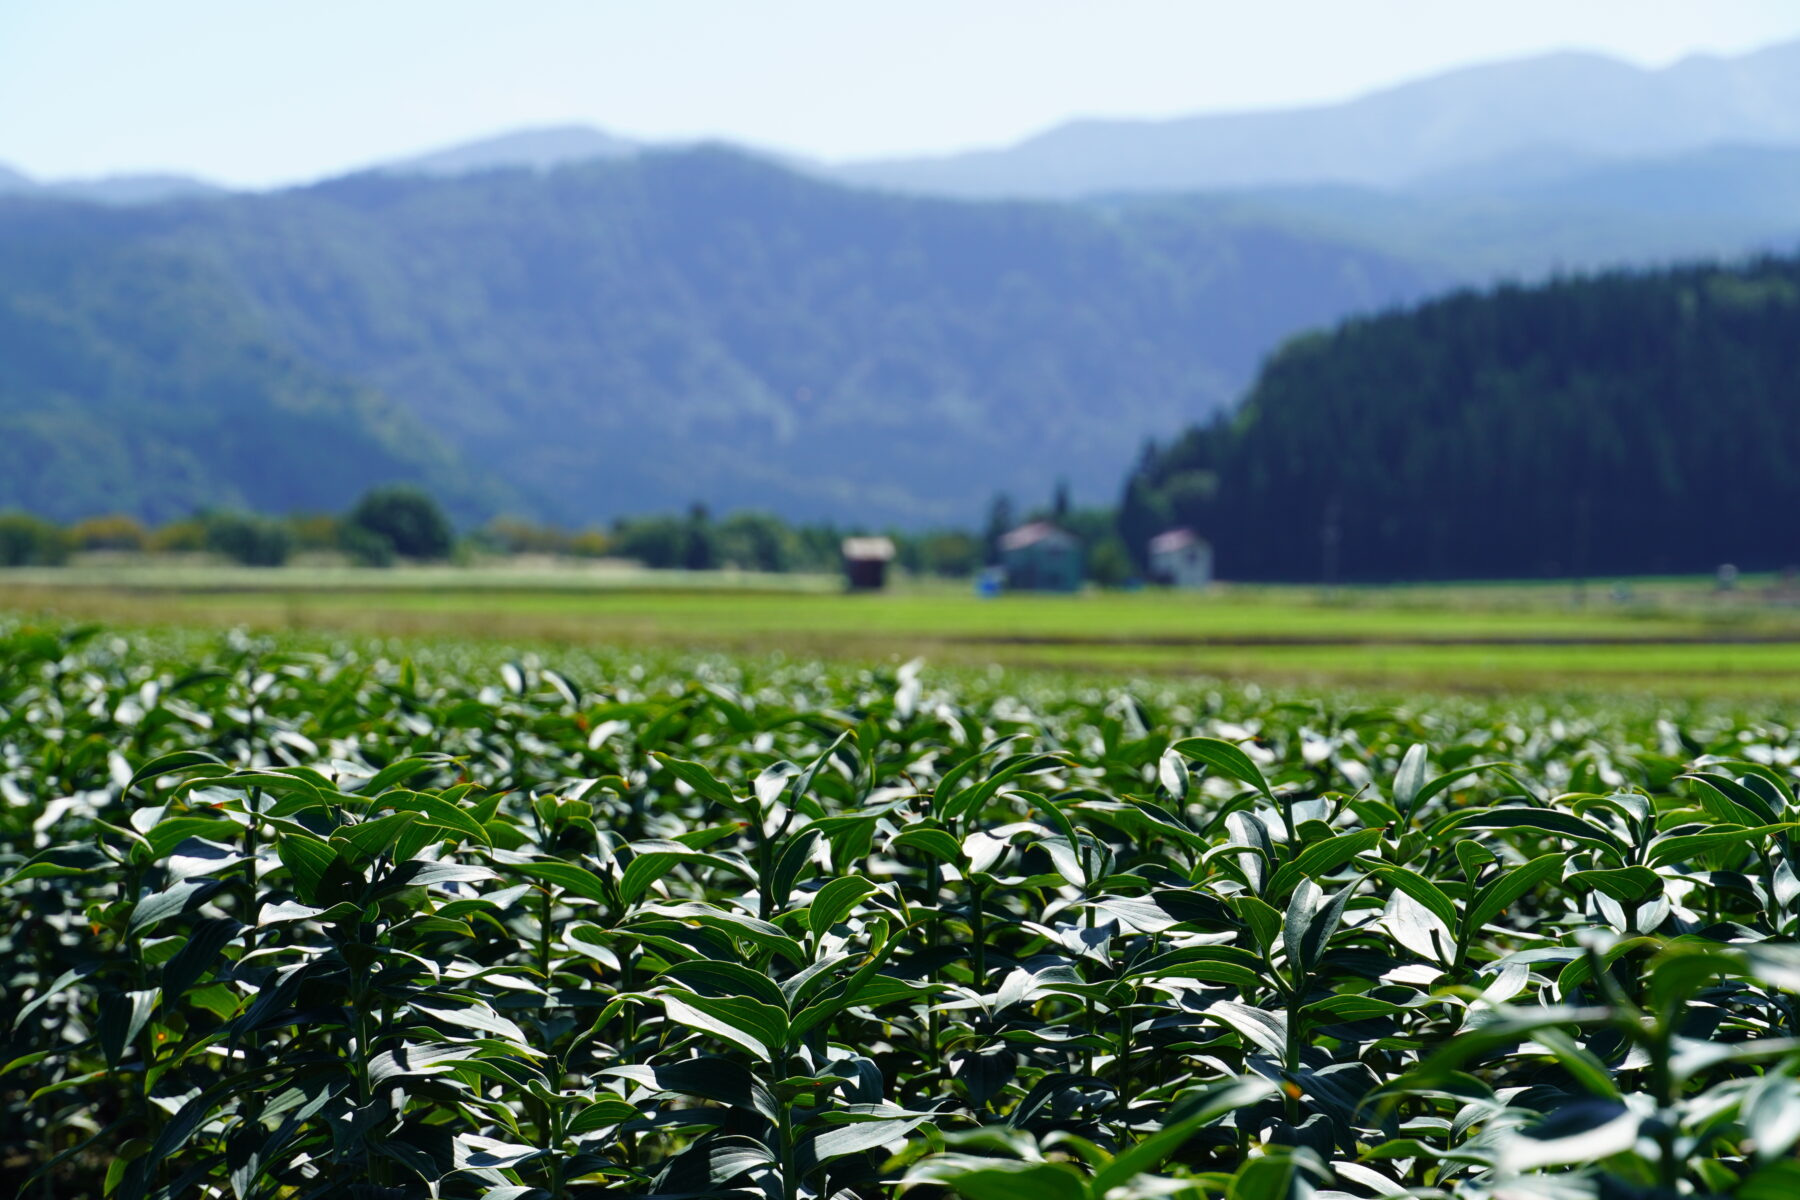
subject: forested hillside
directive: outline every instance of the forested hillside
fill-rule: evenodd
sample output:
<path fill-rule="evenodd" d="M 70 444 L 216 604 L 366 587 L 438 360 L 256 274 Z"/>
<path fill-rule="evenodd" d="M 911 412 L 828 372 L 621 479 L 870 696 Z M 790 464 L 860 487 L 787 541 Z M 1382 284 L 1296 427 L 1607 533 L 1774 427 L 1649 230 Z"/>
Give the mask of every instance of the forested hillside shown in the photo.
<path fill-rule="evenodd" d="M 1790 520 L 1800 496 L 1800 259 L 1768 259 L 1736 269 L 1705 267 L 1560 280 L 1543 286 L 1460 293 L 1408 311 L 1351 320 L 1331 332 L 1299 337 L 1270 360 L 1240 412 L 1148 456 L 1127 486 L 1121 522 L 1132 545 L 1168 524 L 1191 524 L 1214 539 L 1221 571 L 1232 578 L 1371 580 L 1697 571 L 1730 561 L 1744 568 L 1777 568 L 1800 561 L 1800 538 Z"/>
<path fill-rule="evenodd" d="M 1227 405 L 1250 380 L 1263 353 L 1296 330 L 1427 293 L 1449 277 L 1392 256 L 1250 222 L 1033 204 L 982 204 L 877 195 L 814 180 L 725 150 L 694 150 L 538 171 L 499 171 L 445 179 L 366 174 L 296 191 L 112 211 L 84 206 L 0 208 L 0 253 L 39 261 L 35 275 L 0 274 L 0 306 L 81 330 L 81 349 L 60 357 L 37 354 L 35 331 L 8 332 L 0 410 L 14 424 L 53 425 L 44 454 L 107 438 L 122 396 L 153 395 L 176 426 L 192 403 L 199 444 L 220 400 L 202 397 L 177 361 L 141 351 L 152 344 L 205 346 L 207 355 L 233 355 L 240 418 L 271 408 L 254 396 L 294 393 L 391 400 L 460 454 L 470 476 L 528 513 L 573 524 L 706 502 L 719 511 L 754 504 L 792 517 L 871 522 L 976 521 L 996 490 L 1041 496 L 1059 476 L 1090 498 L 1112 493 L 1145 435 L 1172 432 Z M 297 452 L 264 455 L 254 470 L 271 490 L 325 469 L 286 436 Z M 147 514 L 205 493 L 205 472 L 192 487 L 115 503 Z M 27 480 L 0 502 L 67 506 Z M 104 381 L 83 371 L 94 360 L 116 364 Z M 60 233 L 47 244 L 38 231 L 54 211 Z M 183 300 L 184 290 L 204 290 L 208 307 Z M 353 456 L 330 468 L 366 473 Z"/>
<path fill-rule="evenodd" d="M 144 216 L 55 202 L 11 201 L 0 206 L 0 510 L 24 507 L 60 521 L 120 510 L 157 522 L 211 505 L 283 511 L 341 509 L 372 480 L 408 480 L 429 487 L 460 514 L 473 515 L 506 502 L 505 485 L 473 479 L 454 452 L 420 420 L 367 387 L 314 365 L 271 341 L 235 286 L 199 256 L 147 236 Z"/>

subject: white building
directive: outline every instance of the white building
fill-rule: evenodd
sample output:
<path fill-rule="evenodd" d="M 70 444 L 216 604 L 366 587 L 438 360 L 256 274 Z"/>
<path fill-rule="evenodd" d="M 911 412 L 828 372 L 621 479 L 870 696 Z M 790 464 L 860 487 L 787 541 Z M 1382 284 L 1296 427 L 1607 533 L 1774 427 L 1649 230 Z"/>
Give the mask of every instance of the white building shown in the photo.
<path fill-rule="evenodd" d="M 1188 528 L 1176 528 L 1154 536 L 1148 544 L 1149 575 L 1153 582 L 1181 588 L 1200 589 L 1210 585 L 1213 575 L 1213 555 L 1210 543 Z"/>

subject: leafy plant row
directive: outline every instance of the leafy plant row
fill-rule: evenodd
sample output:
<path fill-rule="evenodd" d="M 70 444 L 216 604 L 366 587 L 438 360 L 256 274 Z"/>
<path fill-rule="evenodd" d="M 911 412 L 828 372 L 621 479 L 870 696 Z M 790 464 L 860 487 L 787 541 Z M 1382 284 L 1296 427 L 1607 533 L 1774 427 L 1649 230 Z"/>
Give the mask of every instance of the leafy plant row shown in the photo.
<path fill-rule="evenodd" d="M 1719 714 L 1516 711 L 1448 702 L 1417 713 L 1171 688 L 1153 692 L 964 679 L 928 687 L 919 672 L 631 660 L 493 661 L 466 647 L 415 648 L 134 642 L 99 631 L 14 629 L 0 641 L 0 1054 L 0 1182 L 44 1197 L 637 1196 L 1079 1198 L 1158 1196 L 1784 1196 L 1800 1185 L 1795 756 L 1788 728 Z"/>

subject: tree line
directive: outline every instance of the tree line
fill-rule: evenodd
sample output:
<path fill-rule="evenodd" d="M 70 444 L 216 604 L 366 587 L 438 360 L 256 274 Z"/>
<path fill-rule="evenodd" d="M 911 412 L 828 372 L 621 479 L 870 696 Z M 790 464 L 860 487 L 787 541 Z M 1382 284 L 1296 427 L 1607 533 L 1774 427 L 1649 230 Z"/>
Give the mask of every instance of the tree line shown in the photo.
<path fill-rule="evenodd" d="M 780 573 L 836 571 L 843 537 L 872 532 L 863 526 L 790 522 L 764 511 L 740 510 L 715 518 L 703 503 L 679 513 L 635 515 L 575 530 L 506 515 L 459 534 L 435 497 L 412 485 L 373 488 L 346 512 L 274 515 L 213 508 L 155 526 L 118 512 L 61 524 L 24 511 L 0 512 L 0 566 L 59 566 L 81 552 L 138 555 L 207 555 L 248 566 L 280 566 L 299 554 L 333 554 L 363 566 L 387 566 L 399 560 L 426 562 L 495 557 L 622 558 L 656 569 L 734 569 Z M 919 531 L 886 530 L 895 545 L 897 566 L 911 574 L 957 578 L 971 576 L 986 560 L 983 539 L 966 530 L 944 528 Z"/>
<path fill-rule="evenodd" d="M 298 513 L 276 516 L 229 509 L 208 509 L 152 527 L 126 514 L 107 514 L 62 525 L 23 510 L 0 513 L 0 566 L 59 566 L 79 552 L 174 555 L 208 554 L 248 566 L 280 566 L 300 551 L 336 552 L 361 565 L 387 566 L 399 559 L 430 561 L 449 559 L 459 546 L 455 530 L 439 503 L 423 490 L 406 484 L 371 488 L 345 513 Z"/>
<path fill-rule="evenodd" d="M 1707 571 L 1726 561 L 1747 569 L 1778 569 L 1800 560 L 1788 516 L 1800 495 L 1800 258 L 1766 258 L 1736 267 L 1694 266 L 1639 273 L 1620 272 L 1455 294 L 1410 309 L 1362 318 L 1295 339 L 1271 357 L 1239 410 L 1147 451 L 1124 487 L 1117 524 L 1135 552 L 1160 529 L 1186 524 L 1211 538 L 1223 570 L 1242 579 L 1375 581 L 1435 578 L 1565 577 Z"/>

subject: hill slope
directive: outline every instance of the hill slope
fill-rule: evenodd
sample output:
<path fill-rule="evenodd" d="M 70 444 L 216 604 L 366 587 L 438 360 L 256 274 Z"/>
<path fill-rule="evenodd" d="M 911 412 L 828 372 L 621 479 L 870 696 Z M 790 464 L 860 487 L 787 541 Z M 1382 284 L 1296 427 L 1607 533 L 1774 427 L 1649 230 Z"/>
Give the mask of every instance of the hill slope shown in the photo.
<path fill-rule="evenodd" d="M 270 342 L 246 316 L 241 294 L 201 260 L 144 236 L 162 223 L 134 213 L 18 200 L 0 204 L 0 508 L 24 507 L 61 520 L 119 510 L 160 521 L 212 505 L 275 511 L 341 509 L 371 482 L 393 479 L 422 482 L 466 515 L 504 502 L 504 488 L 470 482 L 453 452 L 417 420 L 369 389 L 299 359 Z"/>
<path fill-rule="evenodd" d="M 572 523 L 702 501 L 721 508 L 758 504 L 795 516 L 874 522 L 973 521 L 997 489 L 1037 497 L 1060 475 L 1089 497 L 1108 495 L 1148 434 L 1168 433 L 1229 403 L 1265 352 L 1297 329 L 1424 294 L 1447 277 L 1389 256 L 1256 225 L 1030 205 L 990 205 L 891 197 L 825 184 L 733 153 L 697 149 L 539 172 L 494 172 L 447 180 L 367 174 L 297 191 L 148 210 L 115 252 L 167 254 L 226 286 L 250 333 L 310 369 L 388 396 L 537 514 Z M 0 218 L 0 242 L 32 236 Z M 74 226 L 103 215 L 70 211 Z"/>
<path fill-rule="evenodd" d="M 1403 312 L 1349 321 L 1332 332 L 1302 337 L 1270 360 L 1241 411 L 1229 421 L 1193 431 L 1143 465 L 1127 487 L 1127 539 L 1137 544 L 1168 523 L 1192 524 L 1214 538 L 1222 571 L 1231 578 L 1398 579 L 1704 571 L 1724 561 L 1749 569 L 1800 563 L 1800 541 L 1785 519 L 1800 502 L 1800 421 L 1800 259 L 1771 259 L 1738 269 L 1698 268 L 1564 280 L 1537 287 L 1461 293 Z"/>

